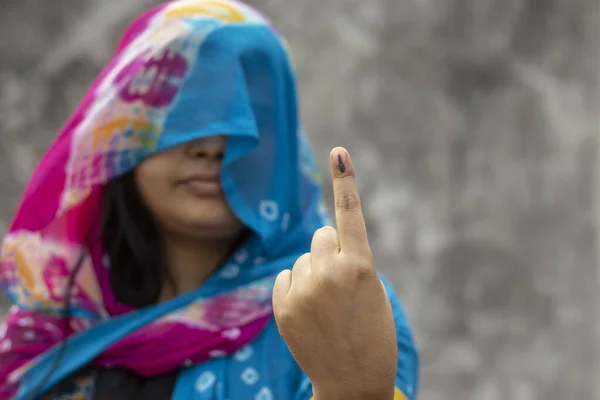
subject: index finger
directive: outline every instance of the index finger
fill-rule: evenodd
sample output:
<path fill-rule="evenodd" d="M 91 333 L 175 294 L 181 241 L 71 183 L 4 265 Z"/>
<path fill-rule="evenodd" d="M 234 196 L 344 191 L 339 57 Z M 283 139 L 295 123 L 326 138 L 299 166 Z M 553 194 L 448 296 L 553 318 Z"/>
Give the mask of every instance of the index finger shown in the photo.
<path fill-rule="evenodd" d="M 330 158 L 330 165 L 333 187 L 335 206 L 336 223 L 339 236 L 341 250 L 346 253 L 355 253 L 370 252 L 365 222 L 355 179 L 355 173 L 350 156 L 346 149 L 340 147 L 336 147 L 331 151 Z"/>

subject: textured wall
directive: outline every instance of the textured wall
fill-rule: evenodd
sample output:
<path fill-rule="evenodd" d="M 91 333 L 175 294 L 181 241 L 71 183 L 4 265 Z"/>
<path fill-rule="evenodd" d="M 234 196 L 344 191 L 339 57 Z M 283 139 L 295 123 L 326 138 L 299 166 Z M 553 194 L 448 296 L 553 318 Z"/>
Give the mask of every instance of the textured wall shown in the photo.
<path fill-rule="evenodd" d="M 287 1 L 262 0 L 254 2 L 272 16 L 291 42 L 299 72 L 304 121 L 325 167 L 329 148 L 340 144 L 354 152 L 373 245 L 381 269 L 387 272 L 399 290 L 414 326 L 423 357 L 421 399 L 524 400 L 600 399 L 600 391 L 594 382 L 600 374 L 599 255 L 600 198 L 599 89 L 600 6 L 597 0 L 320 0 Z M 0 15 L 0 234 L 5 230 L 31 168 L 108 57 L 129 18 L 154 2 L 150 0 L 1 0 Z"/>

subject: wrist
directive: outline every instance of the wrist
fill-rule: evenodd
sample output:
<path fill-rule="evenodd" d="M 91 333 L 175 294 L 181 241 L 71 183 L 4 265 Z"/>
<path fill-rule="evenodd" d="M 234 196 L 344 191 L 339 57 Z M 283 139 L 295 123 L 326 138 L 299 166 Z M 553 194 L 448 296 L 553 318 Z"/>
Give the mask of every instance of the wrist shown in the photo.
<path fill-rule="evenodd" d="M 313 384 L 313 399 L 316 400 L 394 400 L 394 386 L 389 389 L 368 390 L 364 387 L 358 388 L 354 388 L 346 386 L 344 387 L 339 387 L 342 385 L 333 386 L 325 388 L 326 387 L 315 387 Z"/>

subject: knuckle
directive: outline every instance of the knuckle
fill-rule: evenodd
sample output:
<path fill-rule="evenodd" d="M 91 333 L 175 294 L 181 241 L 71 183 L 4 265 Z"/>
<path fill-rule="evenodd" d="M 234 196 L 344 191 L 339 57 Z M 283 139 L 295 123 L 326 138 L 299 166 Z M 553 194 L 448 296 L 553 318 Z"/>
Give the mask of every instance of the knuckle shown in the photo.
<path fill-rule="evenodd" d="M 346 286 L 345 279 L 340 279 L 339 274 L 330 271 L 330 272 L 321 274 L 316 281 L 316 286 L 321 292 L 331 294 L 337 293 L 342 288 Z"/>
<path fill-rule="evenodd" d="M 372 259 L 373 258 L 369 255 L 361 257 L 352 257 L 344 256 L 344 264 L 348 266 L 347 269 L 349 278 L 353 280 L 361 281 L 367 279 L 371 279 L 375 274 L 376 276 L 376 271 L 373 265 Z"/>
<path fill-rule="evenodd" d="M 368 279 L 370 279 L 375 273 L 373 268 L 369 265 L 365 263 L 366 264 L 359 264 L 355 266 L 354 271 L 354 276 L 356 280 L 362 281 Z"/>
<path fill-rule="evenodd" d="M 292 267 L 291 272 L 292 279 L 300 275 L 304 275 L 304 271 L 309 270 L 310 270 L 311 262 L 311 255 L 310 253 L 306 253 L 304 254 L 298 258 Z"/>
<path fill-rule="evenodd" d="M 329 240 L 336 237 L 337 236 L 337 232 L 334 227 L 329 226 L 325 226 L 316 230 L 313 236 L 313 240 L 318 240 L 320 241 L 325 240 Z"/>
<path fill-rule="evenodd" d="M 328 236 L 336 232 L 335 228 L 334 228 L 331 226 L 323 226 L 315 231 L 315 235 L 324 236 Z"/>
<path fill-rule="evenodd" d="M 274 313 L 278 324 L 285 326 L 290 324 L 294 319 L 294 313 L 288 308 L 290 307 L 282 307 L 274 311 Z"/>
<path fill-rule="evenodd" d="M 344 211 L 351 212 L 358 210 L 361 206 L 361 201 L 356 193 L 348 192 L 343 192 L 336 200 L 336 208 Z"/>
<path fill-rule="evenodd" d="M 319 297 L 316 292 L 315 288 L 304 287 L 306 288 L 299 290 L 298 297 L 299 301 L 298 302 L 298 308 L 304 312 L 302 313 L 308 313 L 314 308 L 319 306 Z"/>
<path fill-rule="evenodd" d="M 309 263 L 311 260 L 311 254 L 312 253 L 308 252 L 300 256 L 296 261 L 294 266 L 303 265 Z"/>
<path fill-rule="evenodd" d="M 289 278 L 291 271 L 290 269 L 285 269 L 283 270 L 277 274 L 275 282 L 278 283 L 278 282 L 282 282 Z"/>
<path fill-rule="evenodd" d="M 353 281 L 357 282 L 361 282 L 369 279 L 373 276 L 374 272 L 372 268 L 365 264 L 355 264 L 349 269 L 348 273 L 348 277 Z"/>
<path fill-rule="evenodd" d="M 375 274 L 373 270 L 366 265 L 340 265 L 340 268 L 330 270 L 319 275 L 318 280 L 315 280 L 315 285 L 320 293 L 326 293 L 330 295 L 347 295 L 351 291 L 355 289 L 364 283 L 372 279 L 372 276 Z"/>

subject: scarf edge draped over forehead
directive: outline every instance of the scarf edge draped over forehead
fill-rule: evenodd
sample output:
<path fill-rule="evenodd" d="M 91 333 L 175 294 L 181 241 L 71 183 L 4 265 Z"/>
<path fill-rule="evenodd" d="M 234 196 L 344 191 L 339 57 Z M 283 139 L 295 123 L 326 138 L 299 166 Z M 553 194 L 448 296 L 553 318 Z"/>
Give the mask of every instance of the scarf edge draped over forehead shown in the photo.
<path fill-rule="evenodd" d="M 259 12 L 244 4 L 229 0 L 180 0 L 154 7 L 135 20 L 125 32 L 113 59 L 101 73 L 33 173 L 0 253 L 0 287 L 14 304 L 0 330 L 0 399 L 25 398 L 51 365 L 65 333 L 70 337 L 63 370 L 92 362 L 101 366 L 121 366 L 150 377 L 173 370 L 190 360 L 198 364 L 213 357 L 231 354 L 256 337 L 272 317 L 271 294 L 275 274 L 290 267 L 298 256 L 308 250 L 313 231 L 329 222 L 320 189 L 320 176 L 307 138 L 298 125 L 294 75 L 286 43 Z M 101 190 L 106 182 L 132 169 L 151 153 L 213 133 L 230 134 L 223 170 L 223 185 L 229 203 L 238 216 L 256 233 L 197 291 L 136 312 L 116 302 L 108 283 L 108 264 L 98 236 Z M 82 255 L 83 264 L 72 289 L 70 325 L 63 332 L 66 285 L 74 266 Z M 207 83 L 212 72 L 221 77 L 220 85 Z M 161 67 L 152 69 L 159 61 L 168 66 L 166 75 L 160 76 Z M 257 176 L 266 176 L 264 185 L 254 185 Z M 46 382 L 47 387 L 59 378 L 59 373 Z"/>

